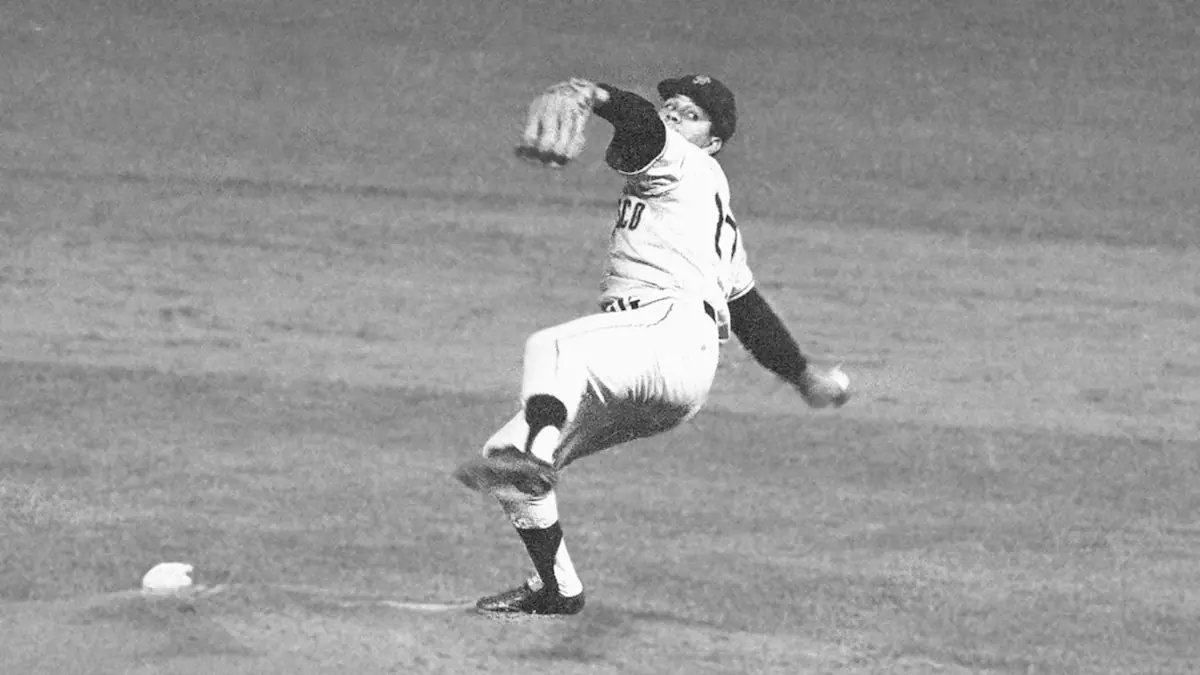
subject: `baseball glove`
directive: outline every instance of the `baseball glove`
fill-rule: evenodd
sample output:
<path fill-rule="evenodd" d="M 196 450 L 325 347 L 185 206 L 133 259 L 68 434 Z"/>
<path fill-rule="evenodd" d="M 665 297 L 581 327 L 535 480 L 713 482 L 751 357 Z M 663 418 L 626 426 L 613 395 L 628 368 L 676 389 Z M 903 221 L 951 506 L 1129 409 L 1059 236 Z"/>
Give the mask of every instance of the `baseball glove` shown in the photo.
<path fill-rule="evenodd" d="M 595 104 L 602 95 L 602 90 L 590 81 L 577 78 L 553 85 L 533 100 L 528 109 L 525 129 L 521 141 L 515 151 L 518 156 L 536 163 L 554 168 L 562 168 L 581 153 L 585 143 L 584 129 Z"/>

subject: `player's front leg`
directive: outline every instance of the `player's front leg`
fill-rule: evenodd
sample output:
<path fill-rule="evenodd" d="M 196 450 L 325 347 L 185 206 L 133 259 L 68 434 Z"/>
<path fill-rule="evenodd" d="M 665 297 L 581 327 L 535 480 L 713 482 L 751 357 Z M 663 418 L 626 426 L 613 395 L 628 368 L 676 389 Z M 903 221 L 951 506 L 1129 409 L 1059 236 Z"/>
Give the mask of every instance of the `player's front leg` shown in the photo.
<path fill-rule="evenodd" d="M 454 475 L 470 488 L 496 496 L 521 539 L 536 571 L 526 582 L 514 588 L 479 600 L 476 608 L 486 613 L 552 615 L 575 614 L 582 610 L 585 602 L 582 585 L 563 540 L 563 533 L 559 520 L 555 486 L 557 474 L 553 466 L 514 446 L 529 443 L 530 417 L 537 417 L 526 410 L 517 415 L 488 441 L 482 457 L 459 468 Z"/>
<path fill-rule="evenodd" d="M 527 342 L 523 384 L 522 411 L 491 438 L 482 458 L 461 468 L 456 474 L 460 481 L 475 489 L 490 492 L 498 499 L 519 535 L 534 566 L 535 574 L 524 583 L 514 588 L 479 600 L 476 607 L 482 612 L 512 614 L 576 614 L 582 610 L 585 602 L 583 588 L 565 545 L 557 507 L 555 458 L 565 427 L 578 410 L 586 382 L 582 365 L 571 358 L 558 344 L 555 328 L 535 334 Z"/>
<path fill-rule="evenodd" d="M 519 469 L 530 456 L 508 444 L 484 449 L 485 456 L 478 461 L 462 466 L 455 474 L 458 479 L 473 489 L 492 494 L 498 500 L 521 539 L 533 564 L 535 572 L 526 582 L 514 588 L 479 600 L 476 607 L 482 612 L 516 614 L 576 614 L 584 608 L 583 588 L 566 548 L 558 515 L 557 496 L 552 483 L 538 482 L 545 479 L 535 473 L 526 475 Z M 506 440 L 516 440 L 515 434 L 526 429 L 523 412 L 489 441 L 503 444 Z"/>

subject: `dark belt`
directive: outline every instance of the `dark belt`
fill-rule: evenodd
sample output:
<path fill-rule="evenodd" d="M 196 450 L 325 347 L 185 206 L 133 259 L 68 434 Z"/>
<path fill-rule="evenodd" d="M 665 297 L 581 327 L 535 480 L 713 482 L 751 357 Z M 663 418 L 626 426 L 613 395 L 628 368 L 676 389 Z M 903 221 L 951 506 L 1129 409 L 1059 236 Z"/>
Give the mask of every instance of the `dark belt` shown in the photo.
<path fill-rule="evenodd" d="M 632 310 L 638 309 L 641 305 L 641 300 L 634 298 L 612 298 L 603 308 L 603 312 L 612 312 Z M 706 315 L 715 323 L 717 323 L 717 315 L 714 307 L 709 302 L 703 301 L 703 308 Z"/>

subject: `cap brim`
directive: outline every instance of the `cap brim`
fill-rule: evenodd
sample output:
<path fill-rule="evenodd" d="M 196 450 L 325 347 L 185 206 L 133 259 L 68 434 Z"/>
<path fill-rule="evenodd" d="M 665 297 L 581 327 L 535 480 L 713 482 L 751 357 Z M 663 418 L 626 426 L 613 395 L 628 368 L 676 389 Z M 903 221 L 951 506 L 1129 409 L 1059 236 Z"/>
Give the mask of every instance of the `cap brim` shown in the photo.
<path fill-rule="evenodd" d="M 682 92 L 683 91 L 686 78 L 675 78 L 661 81 L 657 86 L 657 90 L 661 98 L 665 100 Z"/>

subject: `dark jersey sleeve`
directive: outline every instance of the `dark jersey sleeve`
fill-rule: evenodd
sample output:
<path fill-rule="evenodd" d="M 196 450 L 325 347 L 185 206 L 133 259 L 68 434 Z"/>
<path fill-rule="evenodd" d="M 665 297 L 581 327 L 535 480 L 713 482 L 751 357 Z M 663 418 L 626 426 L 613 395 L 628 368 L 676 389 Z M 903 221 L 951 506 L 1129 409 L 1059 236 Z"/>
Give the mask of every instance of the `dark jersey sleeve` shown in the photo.
<path fill-rule="evenodd" d="M 729 306 L 732 331 L 755 360 L 765 368 L 792 384 L 798 384 L 807 366 L 807 361 L 793 337 L 775 312 L 758 290 L 753 288 L 745 294 L 731 301 Z"/>
<path fill-rule="evenodd" d="M 595 114 L 613 125 L 614 133 L 606 153 L 606 160 L 613 169 L 625 173 L 635 173 L 645 168 L 663 152 L 666 142 L 666 127 L 659 117 L 657 110 L 653 103 L 634 93 L 604 84 L 600 84 L 609 94 L 609 100 L 595 108 Z"/>

